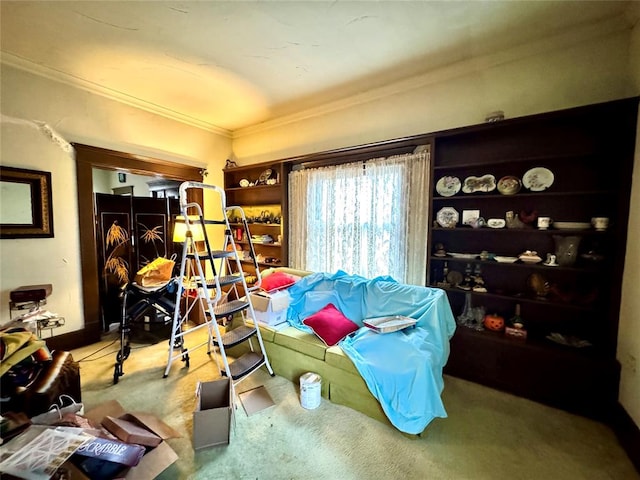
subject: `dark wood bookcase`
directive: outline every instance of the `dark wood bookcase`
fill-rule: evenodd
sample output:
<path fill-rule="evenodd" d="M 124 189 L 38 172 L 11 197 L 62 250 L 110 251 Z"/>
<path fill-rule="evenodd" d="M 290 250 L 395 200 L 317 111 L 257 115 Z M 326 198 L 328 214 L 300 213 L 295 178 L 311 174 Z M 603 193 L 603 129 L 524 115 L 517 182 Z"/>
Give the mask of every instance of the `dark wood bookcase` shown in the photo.
<path fill-rule="evenodd" d="M 424 204 L 433 222 L 427 237 L 427 284 L 438 287 L 446 264 L 449 271 L 480 270 L 488 292 L 471 292 L 471 304 L 510 319 L 519 304 L 527 333 L 526 341 L 511 338 L 502 333 L 459 326 L 451 341 L 451 353 L 444 372 L 601 420 L 616 408 L 620 369 L 616 356 L 621 287 L 625 256 L 638 107 L 638 97 L 615 101 L 426 134 L 261 164 L 223 170 L 228 205 L 244 206 L 281 205 L 282 211 L 280 258 L 287 264 L 287 175 L 298 163 L 313 166 L 412 151 L 417 145 L 431 144 L 431 185 Z M 532 191 L 524 187 L 514 195 L 503 195 L 498 190 L 441 196 L 434 187 L 441 177 L 456 176 L 462 183 L 467 177 L 491 174 L 496 180 L 509 175 L 522 179 L 526 172 L 538 166 L 553 171 L 553 183 L 542 191 Z M 590 222 L 592 217 L 608 217 L 611 221 L 606 231 L 597 231 L 589 226 L 580 230 L 553 228 L 542 230 L 530 225 L 523 228 L 474 228 L 462 225 L 463 210 L 479 210 L 482 217 L 504 219 L 507 211 L 532 213 L 550 217 L 557 222 Z M 526 250 L 534 250 L 544 259 L 548 253 L 556 253 L 555 237 L 580 236 L 580 246 L 576 263 L 570 266 L 497 262 L 489 260 L 435 256 L 437 244 L 443 244 L 447 252 L 478 254 L 485 250 L 496 255 L 517 256 Z M 454 287 L 445 287 L 455 317 L 463 311 L 467 291 Z M 461 217 L 455 228 L 445 228 L 436 223 L 437 213 L 444 207 L 454 208 Z M 553 332 L 590 342 L 588 347 L 563 346 L 548 339 Z M 530 277 L 538 273 L 552 289 L 546 296 L 537 296 L 530 288 Z M 270 168 L 278 180 L 275 185 L 255 185 L 263 171 Z M 253 234 L 277 227 L 255 223 L 250 226 Z M 603 256 L 602 261 L 586 256 L 591 250 Z M 242 179 L 254 181 L 254 186 L 240 187 Z M 258 251 L 273 250 L 276 246 L 259 246 Z"/>
<path fill-rule="evenodd" d="M 289 172 L 289 164 L 279 162 L 263 163 L 224 169 L 224 187 L 228 206 L 239 206 L 243 208 L 248 218 L 250 234 L 255 235 L 268 235 L 274 239 L 275 243 L 253 243 L 256 255 L 261 255 L 266 259 L 276 259 L 280 261 L 260 262 L 258 266 L 261 269 L 288 265 L 288 254 L 287 239 L 288 235 L 287 212 L 287 187 L 286 178 Z M 252 262 L 243 262 L 243 270 L 251 275 L 255 273 Z M 280 211 L 277 219 L 269 215 L 261 217 L 261 210 L 268 212 Z M 248 249 L 248 243 L 241 240 L 236 242 Z M 279 236 L 281 241 L 277 242 Z"/>
<path fill-rule="evenodd" d="M 428 239 L 428 284 L 436 287 L 443 279 L 445 264 L 449 271 L 480 270 L 488 292 L 470 292 L 472 305 L 510 319 L 518 303 L 528 336 L 526 342 L 508 337 L 502 333 L 459 326 L 451 342 L 451 354 L 444 372 L 593 417 L 601 417 L 616 403 L 620 369 L 616 356 L 620 294 L 626 244 L 638 103 L 638 97 L 440 132 L 433 135 L 432 183 L 429 195 L 430 218 L 434 220 Z M 457 177 L 462 184 L 467 177 L 491 174 L 497 181 L 508 174 L 522 179 L 524 174 L 534 167 L 544 167 L 554 172 L 553 184 L 542 191 L 531 191 L 524 187 L 514 195 L 503 195 L 498 190 L 441 196 L 434 186 L 444 176 Z M 463 210 L 480 210 L 481 217 L 504 219 L 507 211 L 532 213 L 550 217 L 556 221 L 589 223 L 592 217 L 608 217 L 611 223 L 605 232 L 588 227 L 579 230 L 551 228 L 543 230 L 527 225 L 522 228 L 473 228 L 462 224 Z M 556 251 L 554 236 L 580 236 L 579 254 L 575 265 L 550 267 L 543 264 L 499 263 L 491 259 L 436 257 L 436 244 L 442 244 L 447 252 L 477 254 L 483 251 L 506 256 L 517 256 L 526 250 L 535 250 L 542 258 Z M 446 207 L 454 208 L 461 218 L 455 228 L 444 228 L 435 221 L 440 210 Z M 445 287 L 455 316 L 464 309 L 467 291 L 453 287 Z M 592 346 L 578 347 L 558 344 L 547 339 L 552 332 L 588 341 Z M 547 281 L 552 290 L 547 295 L 537 296 L 530 286 L 533 273 Z M 588 256 L 588 252 L 597 252 L 603 258 Z"/>

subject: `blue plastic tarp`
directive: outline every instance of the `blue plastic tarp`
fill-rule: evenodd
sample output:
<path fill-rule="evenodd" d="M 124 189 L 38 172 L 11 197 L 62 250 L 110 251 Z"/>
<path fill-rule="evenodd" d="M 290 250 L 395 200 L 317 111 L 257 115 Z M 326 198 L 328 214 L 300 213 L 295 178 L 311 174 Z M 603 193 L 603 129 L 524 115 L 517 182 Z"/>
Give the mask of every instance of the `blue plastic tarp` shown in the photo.
<path fill-rule="evenodd" d="M 447 416 L 441 397 L 443 386 L 442 370 L 449 356 L 449 341 L 455 331 L 456 325 L 445 291 L 439 289 L 398 283 L 390 277 L 378 277 L 369 279 L 339 271 L 334 274 L 316 273 L 303 278 L 290 288 L 291 301 L 287 314 L 289 324 L 308 332 L 312 331 L 301 322 L 331 302 L 347 317 L 362 327 L 338 344 L 352 361 L 363 378 L 372 394 L 380 403 L 391 423 L 401 431 L 412 434 L 420 434 L 434 418 Z M 363 326 L 363 319 L 396 315 L 406 316 L 417 320 L 416 326 L 399 331 L 383 334 L 377 333 Z"/>

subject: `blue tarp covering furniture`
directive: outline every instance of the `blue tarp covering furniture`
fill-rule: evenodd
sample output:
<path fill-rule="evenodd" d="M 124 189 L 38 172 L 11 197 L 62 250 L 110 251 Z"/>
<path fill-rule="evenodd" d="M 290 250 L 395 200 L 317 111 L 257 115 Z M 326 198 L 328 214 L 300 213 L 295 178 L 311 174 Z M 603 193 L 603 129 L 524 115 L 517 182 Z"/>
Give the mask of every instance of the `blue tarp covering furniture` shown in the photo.
<path fill-rule="evenodd" d="M 352 361 L 373 395 L 380 403 L 391 423 L 401 431 L 412 434 L 420 433 L 435 417 L 446 417 L 446 412 L 440 396 L 444 386 L 442 372 L 449 356 L 449 341 L 455 330 L 456 325 L 445 291 L 438 289 L 398 283 L 390 277 L 378 277 L 369 279 L 339 271 L 333 274 L 316 273 L 303 278 L 289 289 L 291 300 L 286 319 L 290 324 L 304 331 L 311 331 L 302 321 L 329 303 L 333 303 L 342 313 L 361 327 L 338 344 Z M 363 319 L 395 315 L 410 317 L 417 320 L 415 327 L 384 334 L 379 334 L 363 326 Z"/>

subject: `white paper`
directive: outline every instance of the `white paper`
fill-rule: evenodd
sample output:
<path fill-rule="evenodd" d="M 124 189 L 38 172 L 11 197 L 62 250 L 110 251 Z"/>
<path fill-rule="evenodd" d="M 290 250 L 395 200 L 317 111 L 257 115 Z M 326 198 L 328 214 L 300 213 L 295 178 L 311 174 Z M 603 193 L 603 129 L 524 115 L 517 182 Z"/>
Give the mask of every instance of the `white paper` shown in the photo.
<path fill-rule="evenodd" d="M 46 429 L 41 434 L 18 450 L 0 464 L 0 471 L 7 473 L 29 480 L 38 480 L 49 479 L 64 462 L 81 446 L 94 438 L 78 429 L 71 431 L 67 429 Z"/>

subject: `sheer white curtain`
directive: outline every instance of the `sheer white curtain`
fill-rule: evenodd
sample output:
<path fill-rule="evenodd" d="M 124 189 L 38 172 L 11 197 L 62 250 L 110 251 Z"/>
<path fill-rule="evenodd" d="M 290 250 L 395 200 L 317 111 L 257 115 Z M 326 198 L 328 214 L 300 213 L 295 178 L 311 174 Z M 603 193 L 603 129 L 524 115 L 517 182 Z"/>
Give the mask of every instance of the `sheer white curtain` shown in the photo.
<path fill-rule="evenodd" d="M 293 171 L 289 176 L 289 262 L 292 267 L 313 271 L 334 272 L 339 269 L 367 277 L 389 275 L 400 281 L 424 285 L 426 268 L 426 243 L 428 220 L 428 152 L 422 152 L 325 167 Z"/>

